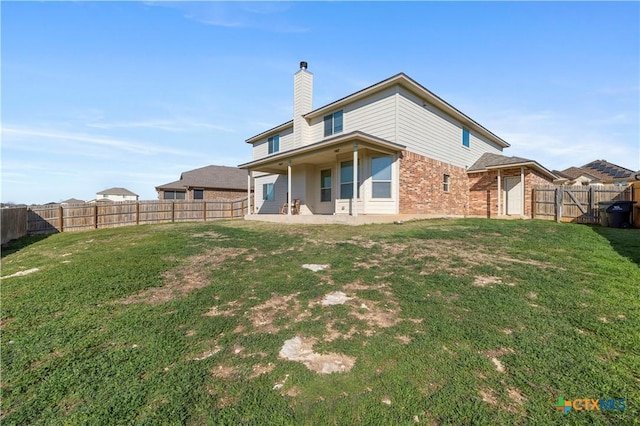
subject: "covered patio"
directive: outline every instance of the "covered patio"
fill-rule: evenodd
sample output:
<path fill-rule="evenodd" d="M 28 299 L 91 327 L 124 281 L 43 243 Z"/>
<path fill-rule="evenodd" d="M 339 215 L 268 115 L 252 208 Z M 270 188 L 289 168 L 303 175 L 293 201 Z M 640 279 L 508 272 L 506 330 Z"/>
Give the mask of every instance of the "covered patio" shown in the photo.
<path fill-rule="evenodd" d="M 314 144 L 298 147 L 238 166 L 248 171 L 247 188 L 249 203 L 248 216 L 255 214 L 279 215 L 282 211 L 286 216 L 341 215 L 356 217 L 360 215 L 398 214 L 398 193 L 399 159 L 405 146 L 391 142 L 357 131 L 324 140 Z M 255 193 L 251 191 L 251 179 L 255 179 Z M 286 196 L 274 195 L 279 188 L 281 193 L 286 191 Z"/>

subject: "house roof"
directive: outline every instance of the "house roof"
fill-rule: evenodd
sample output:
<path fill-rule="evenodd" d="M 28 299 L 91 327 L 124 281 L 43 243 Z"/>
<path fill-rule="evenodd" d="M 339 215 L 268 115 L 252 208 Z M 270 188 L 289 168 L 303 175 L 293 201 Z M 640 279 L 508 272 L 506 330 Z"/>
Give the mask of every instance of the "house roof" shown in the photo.
<path fill-rule="evenodd" d="M 139 196 L 125 188 L 117 187 L 115 187 L 95 193 L 98 195 L 122 195 L 135 196 Z"/>
<path fill-rule="evenodd" d="M 71 198 L 61 202 L 61 204 L 84 204 L 85 202 L 84 200 L 74 199 L 76 198 Z"/>
<path fill-rule="evenodd" d="M 398 84 L 422 98 L 426 102 L 447 113 L 469 128 L 474 130 L 496 144 L 503 147 L 508 147 L 511 145 L 487 129 L 421 85 L 404 73 L 399 73 L 389 78 L 328 104 L 314 110 L 304 115 L 305 118 L 310 119 L 320 116 L 332 110 L 354 102 Z M 246 140 L 247 143 L 255 143 L 269 134 L 278 132 L 293 126 L 293 121 L 289 121 L 266 131 L 261 133 Z"/>
<path fill-rule="evenodd" d="M 529 159 L 513 156 L 506 156 L 490 153 L 484 153 L 472 166 L 467 169 L 467 173 L 475 173 L 493 170 L 525 166 L 536 170 L 554 179 L 558 178 L 553 173 L 535 161 Z"/>
<path fill-rule="evenodd" d="M 404 145 L 397 144 L 365 133 L 360 131 L 356 131 L 340 135 L 323 140 L 319 142 L 276 154 L 240 165 L 240 168 L 271 173 L 286 173 L 288 166 L 288 161 L 299 161 L 306 164 L 312 156 L 317 164 L 330 159 L 339 151 L 346 152 L 353 150 L 354 144 L 366 148 L 382 152 L 391 153 L 400 151 L 406 148 Z M 325 158 L 317 154 L 324 154 L 329 153 L 330 157 Z"/>
<path fill-rule="evenodd" d="M 570 180 L 574 180 L 582 176 L 584 176 L 590 179 L 594 182 L 598 182 L 600 180 L 595 176 L 580 168 L 576 167 L 571 167 L 562 171 L 558 171 L 554 170 L 553 173 L 562 178 L 565 178 Z"/>
<path fill-rule="evenodd" d="M 605 160 L 595 160 L 580 167 L 584 172 L 596 177 L 598 179 L 602 181 L 625 180 L 633 179 L 636 172 L 609 162 Z"/>
<path fill-rule="evenodd" d="M 247 190 L 247 172 L 236 167 L 218 166 L 210 165 L 204 167 L 184 172 L 180 175 L 180 180 L 162 185 L 156 187 L 156 190 L 166 190 L 192 188 L 211 188 L 222 189 Z"/>

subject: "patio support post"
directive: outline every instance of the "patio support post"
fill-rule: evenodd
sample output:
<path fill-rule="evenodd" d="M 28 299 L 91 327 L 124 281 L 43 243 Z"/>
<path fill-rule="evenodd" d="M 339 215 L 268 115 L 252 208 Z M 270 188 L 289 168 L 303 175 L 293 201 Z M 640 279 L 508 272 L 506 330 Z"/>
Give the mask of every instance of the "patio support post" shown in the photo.
<path fill-rule="evenodd" d="M 354 142 L 353 157 L 353 193 L 352 198 L 353 196 L 352 207 L 352 216 L 358 216 L 357 202 L 358 196 L 358 144 Z"/>
<path fill-rule="evenodd" d="M 287 195 L 287 215 L 291 216 L 291 211 L 292 211 L 291 207 L 292 197 L 291 190 L 292 192 L 292 180 L 291 173 L 292 175 L 291 166 L 291 162 L 289 159 L 287 167 L 287 186 L 288 190 Z"/>
<path fill-rule="evenodd" d="M 522 208 L 522 215 L 520 216 L 524 217 L 526 214 L 526 209 L 525 190 L 524 169 L 524 167 L 521 167 L 520 170 L 521 188 Z"/>
<path fill-rule="evenodd" d="M 251 204 L 252 206 L 251 197 L 251 172 L 252 171 L 248 170 L 247 181 L 247 215 L 251 215 Z M 206 203 L 205 201 L 205 205 L 206 207 Z"/>
<path fill-rule="evenodd" d="M 501 194 L 502 190 L 501 185 L 501 173 L 500 169 L 498 169 L 497 174 L 497 216 L 500 217 L 502 213 L 501 206 Z"/>

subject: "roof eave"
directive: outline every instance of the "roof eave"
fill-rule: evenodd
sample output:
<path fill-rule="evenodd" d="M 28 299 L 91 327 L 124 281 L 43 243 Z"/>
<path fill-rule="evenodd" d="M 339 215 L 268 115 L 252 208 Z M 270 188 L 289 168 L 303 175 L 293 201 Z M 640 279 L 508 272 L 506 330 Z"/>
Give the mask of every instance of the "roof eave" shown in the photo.
<path fill-rule="evenodd" d="M 265 137 L 285 130 L 293 126 L 293 120 L 284 123 L 263 132 L 250 138 L 245 140 L 246 143 L 250 143 L 252 144 L 258 142 Z"/>

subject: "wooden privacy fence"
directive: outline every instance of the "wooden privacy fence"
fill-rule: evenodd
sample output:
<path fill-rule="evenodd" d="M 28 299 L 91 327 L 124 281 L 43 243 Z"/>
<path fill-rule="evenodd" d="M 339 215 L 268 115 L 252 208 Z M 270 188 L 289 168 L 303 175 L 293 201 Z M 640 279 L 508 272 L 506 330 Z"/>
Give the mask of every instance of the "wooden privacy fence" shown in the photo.
<path fill-rule="evenodd" d="M 1 210 L 0 235 L 1 233 L 0 243 L 4 244 L 9 241 L 15 239 L 25 236 L 27 233 L 27 207 L 11 207 L 9 208 L 2 208 Z"/>
<path fill-rule="evenodd" d="M 142 224 L 169 222 L 200 221 L 219 219 L 243 217 L 247 211 L 247 198 L 233 201 L 146 201 L 86 204 L 32 206 L 28 207 L 27 232 L 31 234 L 41 234 L 113 227 Z"/>
<path fill-rule="evenodd" d="M 539 186 L 534 188 L 533 193 L 534 206 L 533 211 L 533 217 L 543 219 L 591 224 L 600 224 L 601 216 L 605 210 L 612 202 L 620 200 L 633 200 L 632 188 L 610 185 L 594 185 L 592 186 Z"/>

